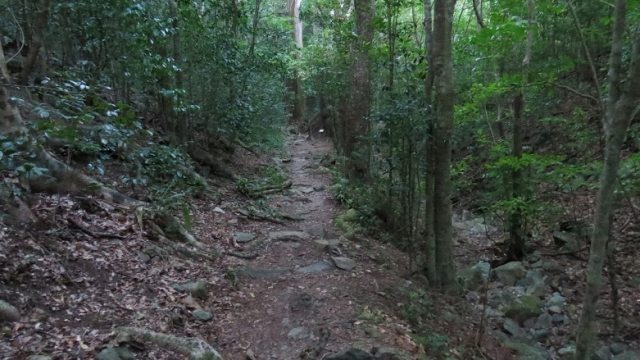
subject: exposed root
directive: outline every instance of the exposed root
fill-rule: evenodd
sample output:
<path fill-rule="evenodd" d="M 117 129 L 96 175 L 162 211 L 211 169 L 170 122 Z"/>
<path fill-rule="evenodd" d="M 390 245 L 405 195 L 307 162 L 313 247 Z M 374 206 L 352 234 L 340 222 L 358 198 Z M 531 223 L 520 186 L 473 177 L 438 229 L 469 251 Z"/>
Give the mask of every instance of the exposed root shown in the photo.
<path fill-rule="evenodd" d="M 118 334 L 118 340 L 121 342 L 137 342 L 153 344 L 162 348 L 177 352 L 187 356 L 192 360 L 222 360 L 221 356 L 210 344 L 199 338 L 194 338 L 178 337 L 162 333 L 155 332 L 150 330 L 132 327 L 122 327 L 117 330 Z"/>
<path fill-rule="evenodd" d="M 225 255 L 234 257 L 247 260 L 251 260 L 256 258 L 260 255 L 257 253 L 246 253 L 231 251 L 229 251 L 224 253 Z"/>

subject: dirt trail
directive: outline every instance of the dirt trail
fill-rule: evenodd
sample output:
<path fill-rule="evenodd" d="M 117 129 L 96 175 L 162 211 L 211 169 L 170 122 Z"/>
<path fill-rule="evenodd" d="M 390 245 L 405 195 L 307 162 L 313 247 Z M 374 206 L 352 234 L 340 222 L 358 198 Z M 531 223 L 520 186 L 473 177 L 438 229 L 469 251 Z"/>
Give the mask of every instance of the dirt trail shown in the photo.
<path fill-rule="evenodd" d="M 229 274 L 237 284 L 237 290 L 230 297 L 235 306 L 227 311 L 219 323 L 220 329 L 218 344 L 225 359 L 248 359 L 247 354 L 255 354 L 255 359 L 321 359 L 328 354 L 338 352 L 354 346 L 367 350 L 373 347 L 392 347 L 407 354 L 416 350 L 409 337 L 408 327 L 393 315 L 398 310 L 396 294 L 406 281 L 399 276 L 406 271 L 405 257 L 396 250 L 365 239 L 354 242 L 342 238 L 331 223 L 340 208 L 328 190 L 330 174 L 318 171 L 319 160 L 332 149 L 327 141 L 293 137 L 286 142 L 292 158 L 283 164 L 293 184 L 291 192 L 272 196 L 267 200 L 269 206 L 304 219 L 279 225 L 262 222 L 248 222 L 236 225 L 236 231 L 246 231 L 256 234 L 256 242 L 262 241 L 259 257 L 253 260 L 235 260 L 235 270 Z M 268 238 L 270 233 L 284 230 L 293 230 L 306 232 L 310 237 L 294 241 L 280 241 Z M 335 267 L 331 258 L 337 254 L 355 261 L 353 270 L 342 270 Z M 325 240 L 340 245 L 327 247 L 317 240 Z"/>

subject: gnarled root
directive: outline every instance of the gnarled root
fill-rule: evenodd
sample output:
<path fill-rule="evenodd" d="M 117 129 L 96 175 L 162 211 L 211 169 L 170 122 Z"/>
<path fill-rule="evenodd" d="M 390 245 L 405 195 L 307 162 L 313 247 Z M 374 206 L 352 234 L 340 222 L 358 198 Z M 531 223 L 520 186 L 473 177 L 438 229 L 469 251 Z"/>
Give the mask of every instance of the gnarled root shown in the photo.
<path fill-rule="evenodd" d="M 118 334 L 118 340 L 121 342 L 128 342 L 135 341 L 145 343 L 150 343 L 160 347 L 186 355 L 193 360 L 222 360 L 221 356 L 213 347 L 203 340 L 199 338 L 194 338 L 178 337 L 145 329 L 130 327 L 122 327 L 117 330 Z"/>

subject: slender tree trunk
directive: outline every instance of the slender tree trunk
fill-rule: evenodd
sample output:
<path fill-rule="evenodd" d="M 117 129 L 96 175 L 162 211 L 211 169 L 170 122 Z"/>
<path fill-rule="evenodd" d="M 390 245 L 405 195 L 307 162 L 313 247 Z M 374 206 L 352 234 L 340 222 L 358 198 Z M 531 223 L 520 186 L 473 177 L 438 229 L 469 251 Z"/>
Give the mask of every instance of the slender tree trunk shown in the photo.
<path fill-rule="evenodd" d="M 346 165 L 347 174 L 350 178 L 363 179 L 368 178 L 368 152 L 362 137 L 367 135 L 368 128 L 367 121 L 371 100 L 371 62 L 369 53 L 373 37 L 373 20 L 375 13 L 375 0 L 354 0 L 356 35 L 353 47 L 353 57 L 351 65 L 351 81 L 349 101 L 346 105 L 344 120 L 346 133 L 345 151 L 348 161 Z"/>
<path fill-rule="evenodd" d="M 452 41 L 453 12 L 455 5 L 455 0 L 434 0 L 433 52 L 433 66 L 435 73 L 436 120 L 434 134 L 435 159 L 434 164 L 434 227 L 436 242 L 436 267 L 438 274 L 440 288 L 451 289 L 455 287 L 455 271 L 453 261 L 453 252 L 451 219 L 452 215 L 450 166 L 451 162 L 454 99 L 453 76 Z"/>
<path fill-rule="evenodd" d="M 437 285 L 439 282 L 436 266 L 436 246 L 434 228 L 434 160 L 435 162 L 434 153 L 435 152 L 433 134 L 434 111 L 433 106 L 433 86 L 434 80 L 432 35 L 433 29 L 431 0 L 424 0 L 425 53 L 425 60 L 427 63 L 427 74 L 425 78 L 425 92 L 427 111 L 427 127 L 426 142 L 425 146 L 426 154 L 425 195 L 425 228 L 424 232 L 425 240 L 425 267 L 426 275 L 432 285 Z"/>
<path fill-rule="evenodd" d="M 252 22 L 252 29 L 250 42 L 249 55 L 250 58 L 253 57 L 255 51 L 255 47 L 257 39 L 257 31 L 259 23 L 260 13 L 261 0 L 256 0 Z"/>
<path fill-rule="evenodd" d="M 617 184 L 621 150 L 632 115 L 640 100 L 640 28 L 636 28 L 632 40 L 633 48 L 627 77 L 623 79 L 623 53 L 624 35 L 626 28 L 626 0 L 616 0 L 614 15 L 614 24 L 609 69 L 609 94 L 606 112 L 603 123 L 604 131 L 606 136 L 604 166 L 600 179 L 599 189 L 596 199 L 590 253 L 586 273 L 586 280 L 587 286 L 585 292 L 583 310 L 577 331 L 576 350 L 575 360 L 589 360 L 596 343 L 596 333 L 595 324 L 597 303 L 603 282 L 602 269 L 607 256 L 606 251 L 606 245 L 609 237 L 613 207 L 614 192 Z"/>
<path fill-rule="evenodd" d="M 513 121 L 512 155 L 518 162 L 522 158 L 523 150 L 523 132 L 525 101 L 524 90 L 527 86 L 529 69 L 532 53 L 534 30 L 534 0 L 527 0 L 528 20 L 527 37 L 525 45 L 525 53 L 522 65 L 522 84 L 518 90 L 513 101 L 514 116 Z M 525 256 L 526 250 L 523 214 L 521 209 L 516 208 L 510 216 L 509 222 L 510 242 L 509 257 L 516 259 L 520 259 Z M 513 170 L 511 176 L 511 196 L 512 200 L 516 200 L 521 199 L 525 196 L 524 191 L 524 181 L 521 166 L 516 166 Z"/>
<path fill-rule="evenodd" d="M 305 107 L 305 98 L 302 86 L 302 82 L 298 69 L 294 70 L 293 78 L 289 82 L 289 88 L 293 95 L 292 112 L 290 122 L 293 124 L 300 126 L 303 122 Z M 294 58 L 298 58 L 303 48 L 303 25 L 300 18 L 300 7 L 302 3 L 302 0 L 289 0 L 288 5 L 289 13 L 291 17 L 293 25 L 293 35 L 296 51 L 294 54 Z"/>
<path fill-rule="evenodd" d="M 179 9 L 176 0 L 172 0 L 169 2 L 170 10 L 170 15 L 172 19 L 173 34 L 172 39 L 172 56 L 176 65 L 179 69 L 175 74 L 175 89 L 184 89 L 183 63 L 181 52 L 180 26 L 179 19 Z M 174 106 L 173 113 L 173 124 L 174 136 L 178 143 L 184 143 L 187 139 L 189 128 L 188 120 L 183 111 L 177 111 L 176 106 L 180 106 L 183 100 L 179 94 L 176 97 L 177 102 Z"/>

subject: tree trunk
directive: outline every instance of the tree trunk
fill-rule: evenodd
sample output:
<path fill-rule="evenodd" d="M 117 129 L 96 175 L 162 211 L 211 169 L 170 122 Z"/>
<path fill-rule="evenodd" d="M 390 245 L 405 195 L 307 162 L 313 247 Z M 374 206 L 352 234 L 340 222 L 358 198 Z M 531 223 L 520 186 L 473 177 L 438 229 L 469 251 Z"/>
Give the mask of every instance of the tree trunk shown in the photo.
<path fill-rule="evenodd" d="M 298 70 L 296 69 L 289 83 L 289 88 L 293 95 L 292 112 L 290 122 L 300 127 L 303 123 L 305 108 L 305 98 L 302 86 L 302 81 Z M 300 19 L 300 7 L 303 0 L 289 0 L 288 6 L 293 25 L 293 36 L 296 50 L 294 54 L 294 58 L 298 59 L 303 48 L 303 25 Z"/>
<path fill-rule="evenodd" d="M 371 0 L 354 0 L 356 35 L 353 47 L 353 57 L 351 65 L 351 74 L 350 95 L 345 110 L 345 136 L 344 151 L 347 158 L 346 170 L 349 177 L 353 179 L 364 179 L 368 177 L 368 152 L 362 137 L 367 135 L 368 127 L 367 123 L 371 99 L 371 62 L 369 51 L 373 38 L 373 20 L 375 13 L 375 2 Z"/>
<path fill-rule="evenodd" d="M 252 29 L 250 42 L 249 53 L 249 57 L 252 58 L 254 54 L 255 50 L 255 47 L 257 39 L 257 31 L 259 23 L 260 13 L 261 0 L 256 0 L 252 22 Z"/>
<path fill-rule="evenodd" d="M 609 94 L 606 112 L 604 117 L 605 147 L 604 167 L 600 179 L 599 189 L 596 200 L 590 253 L 586 274 L 586 282 L 587 286 L 585 292 L 583 310 L 577 331 L 576 350 L 576 360 L 589 360 L 597 340 L 594 327 L 597 303 L 603 281 L 602 271 L 606 256 L 606 246 L 609 236 L 613 209 L 614 191 L 617 183 L 620 155 L 626 132 L 634 110 L 638 105 L 640 98 L 640 29 L 636 29 L 632 40 L 633 48 L 627 77 L 623 79 L 623 53 L 624 35 L 626 27 L 626 0 L 616 0 L 614 15 L 614 24 L 609 69 Z"/>
<path fill-rule="evenodd" d="M 452 39 L 453 12 L 456 0 L 435 0 L 434 5 L 433 50 L 433 65 L 435 76 L 436 121 L 434 132 L 434 145 L 435 149 L 434 166 L 434 229 L 436 241 L 436 266 L 440 288 L 451 289 L 455 287 L 455 271 L 453 261 L 452 231 L 451 220 L 452 215 L 450 166 L 451 162 L 454 99 L 453 76 Z"/>
<path fill-rule="evenodd" d="M 436 266 L 436 246 L 434 228 L 434 163 L 433 126 L 434 119 L 433 112 L 433 85 L 434 81 L 432 33 L 433 29 L 431 0 L 424 0 L 425 53 L 425 60 L 427 63 L 427 74 L 425 78 L 425 92 L 427 111 L 427 127 L 426 142 L 425 146 L 426 154 L 425 195 L 425 228 L 424 232 L 425 240 L 425 267 L 426 275 L 431 284 L 435 285 L 439 283 Z"/>
<path fill-rule="evenodd" d="M 176 0 L 169 1 L 170 15 L 172 19 L 173 34 L 172 39 L 172 56 L 176 65 L 179 69 L 175 73 L 175 90 L 184 88 L 183 65 L 181 51 L 181 47 L 179 21 L 179 9 Z M 177 94 L 176 98 L 177 102 L 174 105 L 173 114 L 173 132 L 172 137 L 175 138 L 178 144 L 184 143 L 187 139 L 189 131 L 188 120 L 183 111 L 178 111 L 174 108 L 179 105 L 183 100 L 181 96 Z"/>

